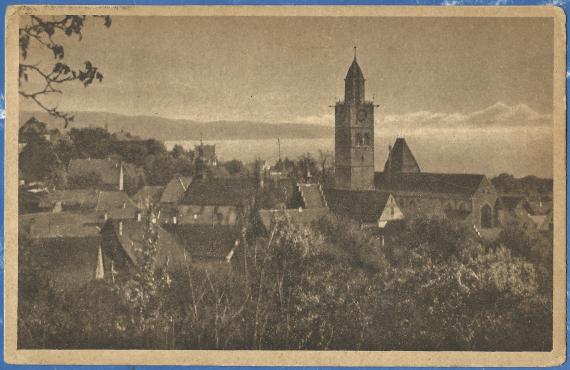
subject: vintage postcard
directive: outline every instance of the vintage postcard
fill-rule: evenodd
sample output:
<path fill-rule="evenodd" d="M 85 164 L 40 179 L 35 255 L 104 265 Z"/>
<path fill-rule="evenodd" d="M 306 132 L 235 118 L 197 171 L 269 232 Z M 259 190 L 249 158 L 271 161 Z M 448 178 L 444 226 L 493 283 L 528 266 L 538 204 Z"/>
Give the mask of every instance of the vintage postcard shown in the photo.
<path fill-rule="evenodd" d="M 7 56 L 5 315 L 5 359 L 12 364 L 114 364 L 375 366 L 550 366 L 565 361 L 566 192 L 565 81 L 565 15 L 557 7 L 209 7 L 154 7 L 18 6 L 8 8 L 6 36 Z"/>

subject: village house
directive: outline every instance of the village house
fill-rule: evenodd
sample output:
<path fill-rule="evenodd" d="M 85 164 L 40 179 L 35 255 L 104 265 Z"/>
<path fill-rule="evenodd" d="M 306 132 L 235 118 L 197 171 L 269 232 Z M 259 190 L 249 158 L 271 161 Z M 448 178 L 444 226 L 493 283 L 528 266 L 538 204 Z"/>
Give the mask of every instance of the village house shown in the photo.
<path fill-rule="evenodd" d="M 175 237 L 162 228 L 158 223 L 152 221 L 152 217 L 144 219 L 140 218 L 132 220 L 110 220 L 105 223 L 101 231 L 101 245 L 97 260 L 95 277 L 99 279 L 119 279 L 127 277 L 140 268 L 144 258 L 141 252 L 149 240 L 154 240 L 156 248 L 156 254 L 154 258 L 155 267 L 163 268 L 170 273 L 185 273 L 192 260 L 191 256 L 178 242 Z"/>
<path fill-rule="evenodd" d="M 188 252 L 193 256 L 194 260 L 221 262 L 229 262 L 240 242 L 244 228 L 248 226 L 249 219 L 254 203 L 257 187 L 255 179 L 246 177 L 206 178 L 202 177 L 191 183 L 182 202 L 177 208 L 177 214 L 174 221 L 168 229 L 175 233 L 185 246 Z"/>
<path fill-rule="evenodd" d="M 260 204 L 261 209 L 258 211 L 260 220 L 266 232 L 270 232 L 271 228 L 280 218 L 284 217 L 294 223 L 302 225 L 308 225 L 330 213 L 326 198 L 322 188 L 320 184 L 312 183 L 295 183 L 290 179 L 276 179 L 271 182 L 272 186 L 265 186 L 260 191 L 261 194 L 260 199 L 266 201 Z M 269 208 L 266 198 L 273 202 Z M 261 198 L 264 194 L 266 199 Z"/>
<path fill-rule="evenodd" d="M 524 196 L 516 195 L 501 195 L 498 199 L 495 208 L 496 219 L 498 224 L 505 225 L 510 221 L 515 219 L 526 223 L 533 222 L 531 218 L 531 213 L 532 211 L 530 205 Z"/>
<path fill-rule="evenodd" d="M 43 212 L 44 213 L 23 214 L 19 216 L 19 246 L 21 255 L 25 255 L 21 262 L 37 266 L 54 287 L 60 289 L 75 288 L 94 279 L 97 259 L 97 252 L 101 242 L 100 231 L 104 221 L 103 215 L 95 213 L 87 213 L 63 212 L 59 213 Z"/>

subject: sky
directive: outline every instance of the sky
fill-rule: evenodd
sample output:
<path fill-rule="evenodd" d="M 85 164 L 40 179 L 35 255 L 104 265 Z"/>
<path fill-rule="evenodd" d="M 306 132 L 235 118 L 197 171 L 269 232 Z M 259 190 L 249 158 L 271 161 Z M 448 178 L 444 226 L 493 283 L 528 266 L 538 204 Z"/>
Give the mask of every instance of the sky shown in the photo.
<path fill-rule="evenodd" d="M 367 98 L 378 104 L 375 116 L 377 135 L 383 128 L 394 135 L 416 133 L 420 130 L 435 129 L 465 130 L 469 128 L 489 130 L 509 128 L 542 128 L 551 132 L 553 101 L 553 24 L 550 18 L 380 17 L 113 17 L 111 28 L 105 28 L 101 19 L 88 19 L 82 38 L 61 38 L 65 48 L 65 62 L 78 67 L 85 59 L 93 62 L 105 76 L 103 82 L 84 89 L 80 84 L 67 85 L 60 100 L 54 101 L 62 111 L 100 111 L 131 115 L 151 115 L 200 121 L 241 120 L 275 123 L 281 122 L 310 123 L 333 126 L 334 119 L 331 105 L 343 96 L 344 78 L 353 57 L 353 47 L 357 46 L 357 58 L 366 79 Z M 35 59 L 42 65 L 54 59 L 37 45 L 31 45 L 29 62 Z M 33 105 L 23 102 L 22 110 L 34 109 Z"/>
<path fill-rule="evenodd" d="M 538 114 L 550 114 L 552 109 L 553 27 L 551 18 L 456 18 L 350 17 L 346 18 L 286 17 L 114 17 L 111 28 L 105 28 L 99 19 L 89 19 L 80 42 L 76 38 L 64 40 L 67 61 L 75 66 L 88 59 L 98 66 L 105 76 L 104 83 L 85 89 L 77 84 L 60 104 L 67 109 L 105 111 L 134 115 L 155 115 L 202 120 L 239 119 L 274 122 L 322 122 L 321 117 L 330 115 L 329 105 L 343 95 L 343 79 L 353 57 L 353 47 L 357 45 L 357 59 L 366 77 L 367 98 L 377 101 L 380 116 L 420 112 L 469 114 L 500 103 L 510 106 L 523 104 Z"/>

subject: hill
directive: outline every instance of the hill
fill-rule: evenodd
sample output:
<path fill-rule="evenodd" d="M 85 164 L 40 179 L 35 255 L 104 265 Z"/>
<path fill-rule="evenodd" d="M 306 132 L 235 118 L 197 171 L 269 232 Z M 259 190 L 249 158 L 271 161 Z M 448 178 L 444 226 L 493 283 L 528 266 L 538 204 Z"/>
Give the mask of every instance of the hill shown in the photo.
<path fill-rule="evenodd" d="M 269 123 L 249 121 L 226 121 L 204 122 L 180 119 L 174 119 L 152 116 L 129 116 L 111 113 L 99 112 L 74 112 L 75 120 L 70 126 L 79 128 L 91 126 L 100 127 L 107 126 L 110 132 L 115 132 L 123 130 L 140 137 L 157 139 L 162 141 L 175 140 L 198 140 L 202 137 L 208 140 L 249 139 L 271 139 L 279 137 L 285 139 L 293 139 L 300 138 L 307 139 L 328 138 L 333 135 L 333 126 L 328 127 L 314 124 L 282 123 Z M 62 124 L 54 119 L 45 112 L 20 112 L 20 126 L 33 116 L 41 121 L 47 123 L 50 128 L 61 128 Z"/>

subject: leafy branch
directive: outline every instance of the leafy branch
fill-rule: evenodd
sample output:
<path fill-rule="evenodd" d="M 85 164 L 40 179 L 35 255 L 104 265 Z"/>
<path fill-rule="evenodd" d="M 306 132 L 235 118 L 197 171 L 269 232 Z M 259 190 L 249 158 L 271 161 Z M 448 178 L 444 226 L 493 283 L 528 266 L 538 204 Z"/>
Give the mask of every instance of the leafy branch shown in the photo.
<path fill-rule="evenodd" d="M 103 82 L 103 74 L 89 61 L 84 62 L 83 68 L 75 69 L 63 62 L 65 54 L 64 46 L 53 39 L 59 33 L 68 37 L 77 36 L 80 41 L 82 37 L 82 32 L 87 16 L 73 15 L 67 15 L 62 18 L 53 18 L 45 19 L 32 15 L 29 22 L 19 29 L 19 44 L 21 61 L 25 61 L 28 57 L 31 42 L 35 42 L 51 51 L 56 62 L 51 69 L 42 69 L 36 64 L 19 63 L 19 79 L 18 80 L 20 88 L 19 94 L 25 98 L 32 100 L 41 108 L 57 119 L 63 120 L 66 128 L 73 120 L 73 116 L 68 113 L 60 111 L 57 106 L 53 107 L 42 101 L 42 97 L 51 94 L 62 94 L 62 91 L 55 85 L 77 80 L 87 87 L 95 81 Z M 31 75 L 38 77 L 43 81 L 43 87 L 32 91 L 23 91 L 22 82 L 28 82 Z M 93 17 L 103 18 L 105 27 L 111 27 L 111 16 L 101 16 L 97 15 Z"/>

